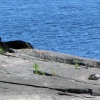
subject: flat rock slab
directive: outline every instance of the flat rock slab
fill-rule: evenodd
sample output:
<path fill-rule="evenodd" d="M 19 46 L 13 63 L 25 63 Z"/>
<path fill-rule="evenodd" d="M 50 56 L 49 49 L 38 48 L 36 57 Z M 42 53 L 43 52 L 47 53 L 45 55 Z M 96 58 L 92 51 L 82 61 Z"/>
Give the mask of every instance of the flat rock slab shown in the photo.
<path fill-rule="evenodd" d="M 56 60 L 62 57 L 63 55 L 64 54 L 53 53 L 55 52 L 50 52 L 39 50 L 32 50 L 30 49 L 26 50 L 22 49 L 24 50 L 15 50 L 16 53 L 7 53 L 3 55 L 0 55 L 0 100 L 15 100 L 16 97 L 16 100 L 61 100 L 65 100 L 69 99 L 74 100 L 100 100 L 100 96 L 95 96 L 88 94 L 84 94 L 66 93 L 67 89 L 89 89 L 98 90 L 99 93 L 100 87 L 100 80 L 90 80 L 88 79 L 89 75 L 94 74 L 99 74 L 100 76 L 100 69 L 96 67 L 97 68 L 92 68 L 91 66 L 86 69 L 86 66 L 81 65 L 76 68 L 74 64 L 73 65 L 65 62 L 65 63 L 62 61 L 65 61 L 65 57 L 64 59 L 63 56 L 61 60 Z M 35 71 L 34 64 L 38 65 L 39 66 L 38 71 L 41 72 L 41 76 L 40 73 L 36 74 L 34 73 Z M 90 60 L 89 61 L 90 64 L 97 61 Z M 56 59 L 55 61 L 55 57 L 56 55 Z M 84 61 L 86 60 L 84 57 Z M 79 58 L 81 58 L 76 57 L 80 60 Z M 96 62 L 100 63 L 99 62 L 99 61 Z M 82 62 L 82 57 L 81 60 Z"/>

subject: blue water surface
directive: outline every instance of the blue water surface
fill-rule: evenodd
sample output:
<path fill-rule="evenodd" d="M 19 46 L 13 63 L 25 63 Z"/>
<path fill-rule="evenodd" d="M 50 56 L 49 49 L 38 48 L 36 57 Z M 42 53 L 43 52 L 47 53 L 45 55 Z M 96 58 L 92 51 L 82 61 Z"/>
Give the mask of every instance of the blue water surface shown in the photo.
<path fill-rule="evenodd" d="M 22 40 L 30 42 L 36 49 L 41 49 L 46 50 L 59 52 L 67 54 L 75 55 L 94 59 L 98 59 L 100 60 L 100 13 L 100 0 L 4 0 L 0 1 L 0 36 L 2 39 L 2 41 L 18 40 Z"/>

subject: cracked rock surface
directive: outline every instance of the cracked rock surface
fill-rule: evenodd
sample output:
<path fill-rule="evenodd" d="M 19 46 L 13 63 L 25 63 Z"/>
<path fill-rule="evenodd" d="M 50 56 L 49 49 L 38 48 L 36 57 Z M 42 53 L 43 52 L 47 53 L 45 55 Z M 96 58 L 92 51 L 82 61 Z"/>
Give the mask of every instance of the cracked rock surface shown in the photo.
<path fill-rule="evenodd" d="M 24 49 L 22 50 L 15 50 L 15 53 L 7 53 L 3 55 L 0 55 L 0 100 L 100 100 L 100 79 L 96 80 L 90 80 L 88 79 L 89 75 L 93 74 L 97 74 L 100 75 L 100 71 L 99 67 L 91 67 L 92 65 L 90 64 L 95 63 L 95 64 L 100 62 L 98 61 L 94 61 L 89 59 L 89 60 L 84 58 L 83 60 L 77 57 L 82 63 L 84 65 L 77 66 L 77 69 L 75 69 L 75 64 L 67 63 L 67 61 L 69 61 L 69 57 L 71 59 L 71 58 L 74 59 L 74 57 L 70 56 L 72 57 L 69 56 L 66 58 L 66 55 L 61 54 L 52 52 L 50 52 L 39 50 Z M 35 72 L 34 64 L 38 65 L 38 74 L 33 73 Z M 86 66 L 85 66 L 87 62 L 91 65 L 87 70 Z M 65 60 L 65 58 L 66 59 L 66 63 Z M 74 61 L 72 60 L 70 60 L 70 61 Z M 40 73 L 41 71 L 41 75 Z"/>

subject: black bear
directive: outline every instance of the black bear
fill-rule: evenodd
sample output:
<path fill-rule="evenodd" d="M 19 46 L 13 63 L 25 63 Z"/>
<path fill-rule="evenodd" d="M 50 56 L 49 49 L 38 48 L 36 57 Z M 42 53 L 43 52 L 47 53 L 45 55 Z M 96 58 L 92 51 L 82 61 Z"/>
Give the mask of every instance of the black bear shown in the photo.
<path fill-rule="evenodd" d="M 13 53 L 14 51 L 12 49 L 34 49 L 33 46 L 29 43 L 28 42 L 22 41 L 21 40 L 9 41 L 8 42 L 2 42 L 0 37 L 0 48 L 2 48 L 4 51 L 7 52 L 7 51 Z M 11 48 L 13 48 L 11 49 Z"/>
<path fill-rule="evenodd" d="M 2 50 L 1 53 L 7 52 L 14 53 L 14 51 L 7 46 L 6 43 L 2 42 L 1 41 L 1 37 L 0 39 L 0 49 Z"/>
<path fill-rule="evenodd" d="M 30 49 L 34 49 L 30 43 L 19 40 L 17 40 L 13 41 L 4 42 L 9 48 L 18 49 L 28 49 L 26 48 Z"/>

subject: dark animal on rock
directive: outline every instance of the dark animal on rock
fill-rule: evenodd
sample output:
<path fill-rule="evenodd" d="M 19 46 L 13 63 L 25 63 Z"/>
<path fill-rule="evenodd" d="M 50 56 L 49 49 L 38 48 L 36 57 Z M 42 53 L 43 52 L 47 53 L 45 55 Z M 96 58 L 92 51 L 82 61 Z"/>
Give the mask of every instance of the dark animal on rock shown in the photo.
<path fill-rule="evenodd" d="M 14 41 L 3 42 L 10 48 L 17 49 L 34 49 L 30 43 L 19 40 L 16 40 Z"/>
<path fill-rule="evenodd" d="M 0 49 L 1 47 L 3 51 L 4 50 L 6 52 L 14 53 L 15 52 L 11 49 L 34 49 L 32 45 L 28 42 L 23 41 L 19 40 L 12 41 L 4 42 L 1 41 L 1 37 L 0 39 Z"/>

